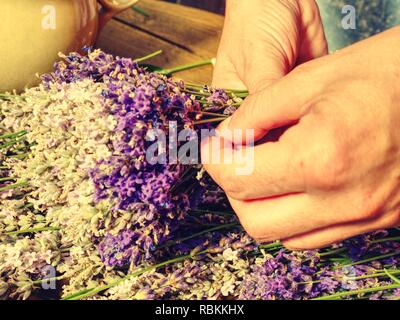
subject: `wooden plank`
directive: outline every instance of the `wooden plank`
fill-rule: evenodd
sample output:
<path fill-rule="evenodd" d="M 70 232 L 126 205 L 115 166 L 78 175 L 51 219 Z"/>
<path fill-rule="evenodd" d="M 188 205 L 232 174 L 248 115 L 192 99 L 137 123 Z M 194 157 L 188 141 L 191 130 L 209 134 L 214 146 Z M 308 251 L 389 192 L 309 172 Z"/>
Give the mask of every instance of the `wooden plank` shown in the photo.
<path fill-rule="evenodd" d="M 141 57 L 157 50 L 163 50 L 163 54 L 150 59 L 148 62 L 155 65 L 170 68 L 180 65 L 192 63 L 201 60 L 202 58 L 192 53 L 171 44 L 156 37 L 152 36 L 147 33 L 131 28 L 120 22 L 113 20 L 104 28 L 97 42 L 97 46 L 106 52 L 125 57 L 130 57 L 134 58 Z M 206 66 L 192 70 L 178 73 L 177 72 L 176 76 L 187 81 L 202 83 L 210 83 L 212 78 L 212 72 L 213 68 L 210 66 Z"/>
<path fill-rule="evenodd" d="M 155 0 L 143 0 L 139 3 L 141 8 L 150 14 L 150 17 L 145 17 L 137 13 L 132 10 L 128 10 L 118 15 L 117 19 L 120 19 L 133 27 L 155 35 L 167 41 L 181 46 L 205 59 L 213 57 L 216 55 L 224 19 L 222 16 L 202 10 Z"/>

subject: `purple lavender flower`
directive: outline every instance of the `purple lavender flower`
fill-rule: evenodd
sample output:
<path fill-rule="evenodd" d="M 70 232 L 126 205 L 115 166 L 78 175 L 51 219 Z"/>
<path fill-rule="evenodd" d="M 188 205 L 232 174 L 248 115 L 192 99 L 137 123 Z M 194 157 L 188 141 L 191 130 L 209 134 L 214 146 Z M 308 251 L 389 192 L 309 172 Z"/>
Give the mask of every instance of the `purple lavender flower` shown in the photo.
<path fill-rule="evenodd" d="M 130 230 L 124 230 L 115 236 L 108 233 L 99 246 L 101 258 L 104 264 L 110 267 L 115 266 L 121 267 L 127 265 L 133 260 L 137 259 L 138 252 L 134 245 L 134 244 L 138 237 L 138 234 Z"/>
<path fill-rule="evenodd" d="M 353 260 L 359 260 L 368 250 L 370 246 L 370 243 L 368 235 L 361 235 L 356 237 L 349 239 L 345 241 L 344 242 L 345 247 L 347 247 L 349 257 Z"/>
<path fill-rule="evenodd" d="M 115 243 L 122 239 L 118 236 L 104 239 L 101 246 L 104 258 L 108 265 L 118 265 L 131 255 L 132 246 L 136 246 L 136 251 L 143 253 L 145 257 L 150 257 L 150 251 L 169 238 L 179 226 L 179 221 L 183 219 L 189 207 L 188 195 L 170 192 L 179 181 L 184 168 L 183 164 L 153 163 L 146 160 L 146 150 L 153 142 L 145 140 L 150 129 L 163 130 L 167 135 L 170 121 L 175 122 L 179 128 L 193 128 L 193 113 L 199 113 L 200 104 L 182 91 L 182 83 L 175 82 L 162 75 L 148 72 L 130 59 L 114 57 L 98 50 L 88 53 L 87 57 L 72 53 L 64 58 L 65 62 L 56 63 L 56 70 L 51 76 L 47 76 L 42 80 L 47 83 L 57 79 L 57 83 L 69 83 L 89 78 L 107 85 L 102 93 L 105 111 L 111 113 L 117 121 L 115 136 L 110 147 L 111 157 L 101 160 L 96 167 L 91 170 L 90 176 L 96 188 L 95 201 L 105 200 L 109 201 L 114 211 L 120 210 L 134 212 L 134 219 L 132 227 L 136 235 L 131 241 L 130 246 Z M 117 259 L 112 255 L 104 253 L 106 248 L 116 248 L 121 259 Z M 166 150 L 165 158 L 169 155 Z M 128 250 L 124 254 L 121 250 Z"/>

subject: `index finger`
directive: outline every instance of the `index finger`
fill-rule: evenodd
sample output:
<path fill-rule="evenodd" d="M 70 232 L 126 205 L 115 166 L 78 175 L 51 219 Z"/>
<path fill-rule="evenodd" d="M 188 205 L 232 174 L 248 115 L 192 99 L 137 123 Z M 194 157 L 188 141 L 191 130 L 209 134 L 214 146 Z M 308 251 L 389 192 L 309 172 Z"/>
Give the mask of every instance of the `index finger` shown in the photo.
<path fill-rule="evenodd" d="M 289 139 L 282 139 L 277 142 L 271 142 L 253 146 L 239 146 L 233 147 L 231 143 L 226 143 L 225 139 L 221 137 L 211 137 L 202 142 L 202 163 L 210 175 L 230 197 L 240 200 L 250 200 L 271 197 L 284 194 L 304 192 L 306 188 L 303 176 L 302 156 L 299 149 L 299 145 Z M 293 127 L 288 130 L 294 130 Z"/>

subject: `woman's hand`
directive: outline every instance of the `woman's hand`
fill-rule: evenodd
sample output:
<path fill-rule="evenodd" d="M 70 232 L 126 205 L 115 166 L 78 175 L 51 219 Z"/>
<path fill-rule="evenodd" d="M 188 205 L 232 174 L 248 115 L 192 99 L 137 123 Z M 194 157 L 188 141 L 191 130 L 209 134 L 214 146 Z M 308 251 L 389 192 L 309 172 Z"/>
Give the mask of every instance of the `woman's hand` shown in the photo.
<path fill-rule="evenodd" d="M 226 16 L 224 29 L 217 58 L 217 62 L 214 74 L 213 85 L 217 87 L 232 89 L 247 89 L 252 93 L 262 89 L 287 74 L 298 64 L 323 55 L 327 54 L 327 46 L 320 17 L 318 8 L 314 0 L 227 0 Z"/>
<path fill-rule="evenodd" d="M 254 148 L 254 171 L 248 176 L 236 176 L 234 164 L 207 164 L 206 169 L 228 194 L 232 205 L 248 233 L 260 242 L 281 239 L 287 247 L 297 249 L 318 248 L 365 232 L 400 225 L 400 28 L 398 27 L 347 48 L 339 52 L 303 64 L 283 78 L 262 90 L 250 95 L 239 109 L 222 127 L 232 129 L 255 129 L 257 137 L 263 136 L 272 129 L 286 126 L 290 126 L 277 141 L 258 144 Z M 219 137 L 213 137 L 203 147 L 203 151 L 208 149 Z"/>

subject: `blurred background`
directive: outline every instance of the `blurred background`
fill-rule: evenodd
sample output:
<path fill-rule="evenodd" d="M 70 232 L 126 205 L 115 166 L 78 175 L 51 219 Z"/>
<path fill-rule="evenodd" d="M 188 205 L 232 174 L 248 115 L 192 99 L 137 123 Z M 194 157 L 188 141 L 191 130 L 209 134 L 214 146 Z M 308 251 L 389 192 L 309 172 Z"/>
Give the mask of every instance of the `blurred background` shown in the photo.
<path fill-rule="evenodd" d="M 183 5 L 191 6 L 197 8 L 206 10 L 221 14 L 224 14 L 225 4 L 225 0 L 163 0 L 165 1 Z"/>

